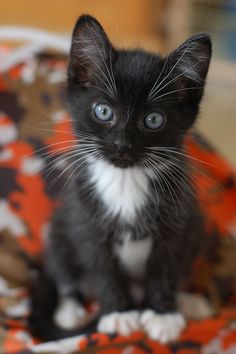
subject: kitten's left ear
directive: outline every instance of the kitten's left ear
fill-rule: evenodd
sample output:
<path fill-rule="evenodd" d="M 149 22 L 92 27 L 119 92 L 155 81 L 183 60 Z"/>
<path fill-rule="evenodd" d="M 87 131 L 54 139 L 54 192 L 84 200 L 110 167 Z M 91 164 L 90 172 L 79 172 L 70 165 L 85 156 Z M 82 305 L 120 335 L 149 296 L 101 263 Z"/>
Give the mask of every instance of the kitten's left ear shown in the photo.
<path fill-rule="evenodd" d="M 211 57 L 212 49 L 211 40 L 209 36 L 204 33 L 200 33 L 202 34 L 197 34 L 191 37 L 187 40 L 168 56 L 168 61 L 172 68 L 174 72 L 179 74 L 179 79 L 186 79 L 185 86 L 187 86 L 189 80 L 193 83 L 203 85 L 207 74 Z"/>
<path fill-rule="evenodd" d="M 114 53 L 113 48 L 105 32 L 99 22 L 93 17 L 89 15 L 81 15 L 79 18 L 74 28 L 72 36 L 72 42 L 70 54 L 69 72 L 68 70 L 69 80 L 72 79 L 82 83 L 90 82 L 91 79 L 100 78 L 100 85 L 104 80 L 106 83 L 106 75 L 110 75 L 107 72 L 110 68 Z"/>

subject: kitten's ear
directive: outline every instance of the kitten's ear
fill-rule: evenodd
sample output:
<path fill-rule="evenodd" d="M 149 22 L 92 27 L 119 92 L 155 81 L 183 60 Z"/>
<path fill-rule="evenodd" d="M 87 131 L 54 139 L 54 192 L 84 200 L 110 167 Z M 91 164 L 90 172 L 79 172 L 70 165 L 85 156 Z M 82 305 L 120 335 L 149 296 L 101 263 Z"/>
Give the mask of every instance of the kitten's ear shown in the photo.
<path fill-rule="evenodd" d="M 68 75 L 70 79 L 76 80 L 82 84 L 89 82 L 91 78 L 101 77 L 103 81 L 106 74 L 106 70 L 110 67 L 113 54 L 113 48 L 107 36 L 102 27 L 96 19 L 88 15 L 82 15 L 78 20 L 74 28 L 72 38 L 72 42 L 70 54 L 70 59 Z"/>
<path fill-rule="evenodd" d="M 211 39 L 207 34 L 201 33 L 202 34 L 197 34 L 191 37 L 187 40 L 168 56 L 168 60 L 169 64 L 173 68 L 173 72 L 179 74 L 179 79 L 182 85 L 186 87 L 186 86 L 194 84 L 203 86 L 208 70 L 209 65 L 211 57 L 212 48 L 211 43 Z"/>

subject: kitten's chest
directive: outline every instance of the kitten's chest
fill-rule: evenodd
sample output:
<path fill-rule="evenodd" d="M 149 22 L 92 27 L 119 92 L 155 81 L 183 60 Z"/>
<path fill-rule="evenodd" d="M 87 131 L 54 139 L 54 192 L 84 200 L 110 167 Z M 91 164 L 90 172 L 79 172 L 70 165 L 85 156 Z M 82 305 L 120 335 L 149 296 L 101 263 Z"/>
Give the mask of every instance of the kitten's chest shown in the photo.
<path fill-rule="evenodd" d="M 151 252 L 152 244 L 153 246 L 153 241 L 151 237 L 147 237 L 144 239 L 138 240 L 134 240 L 131 238 L 131 234 L 128 232 L 122 235 L 122 239 L 123 239 L 121 243 L 114 243 L 113 249 L 116 256 L 122 268 L 131 276 L 135 278 L 140 278 L 145 275 L 146 265 Z"/>
<path fill-rule="evenodd" d="M 95 192 L 104 205 L 107 212 L 113 216 L 120 216 L 125 221 L 131 222 L 134 221 L 138 211 L 146 204 L 150 195 L 150 186 L 148 174 L 146 170 L 138 167 L 122 168 L 116 167 L 102 159 L 98 160 L 94 159 L 90 161 L 89 167 L 90 181 L 94 184 Z"/>

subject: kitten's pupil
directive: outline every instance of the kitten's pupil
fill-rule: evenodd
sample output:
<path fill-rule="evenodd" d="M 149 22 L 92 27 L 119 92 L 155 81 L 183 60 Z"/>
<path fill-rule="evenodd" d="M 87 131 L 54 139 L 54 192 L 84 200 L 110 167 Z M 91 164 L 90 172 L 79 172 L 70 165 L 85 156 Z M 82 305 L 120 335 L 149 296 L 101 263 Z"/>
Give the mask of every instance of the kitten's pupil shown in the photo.
<path fill-rule="evenodd" d="M 94 107 L 94 113 L 97 119 L 99 119 L 101 121 L 107 121 L 111 120 L 113 116 L 113 112 L 111 108 L 106 104 L 96 104 Z"/>
<path fill-rule="evenodd" d="M 104 106 L 101 110 L 102 113 L 105 117 L 107 113 L 107 111 L 106 106 L 105 108 Z"/>
<path fill-rule="evenodd" d="M 163 115 L 157 112 L 153 112 L 146 116 L 144 120 L 144 124 L 146 128 L 154 130 L 159 128 L 163 125 L 164 121 L 164 119 Z"/>
<path fill-rule="evenodd" d="M 156 120 L 156 118 L 153 114 L 150 119 L 151 123 L 154 124 L 155 124 Z"/>

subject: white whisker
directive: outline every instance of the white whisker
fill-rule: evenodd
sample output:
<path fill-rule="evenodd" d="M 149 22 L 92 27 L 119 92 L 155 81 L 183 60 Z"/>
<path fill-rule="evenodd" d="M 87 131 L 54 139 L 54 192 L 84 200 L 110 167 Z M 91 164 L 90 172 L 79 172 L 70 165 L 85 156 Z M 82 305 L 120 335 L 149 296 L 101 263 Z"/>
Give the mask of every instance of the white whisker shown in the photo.
<path fill-rule="evenodd" d="M 168 172 L 169 177 L 181 193 L 182 195 L 186 197 L 184 193 L 183 192 L 182 187 L 187 191 L 188 195 L 191 194 L 194 198 L 195 196 L 195 194 L 191 188 L 189 182 L 189 180 L 183 172 L 179 170 L 173 165 L 171 167 L 167 165 L 170 161 L 165 161 L 164 159 L 162 159 L 155 155 L 154 157 L 148 155 L 153 161 L 158 162 L 165 165 L 168 171 L 165 172 Z M 188 197 L 187 201 L 193 206 L 193 204 Z M 163 160 L 166 162 L 166 165 L 163 161 Z M 181 184 L 181 188 L 180 186 Z"/>
<path fill-rule="evenodd" d="M 162 69 L 159 74 L 153 86 L 152 87 L 152 88 L 149 93 L 148 98 L 148 102 L 149 102 L 152 96 L 152 94 L 155 90 L 155 87 L 159 80 L 166 67 L 167 63 L 169 58 L 168 58 L 170 53 L 172 49 L 174 40 L 172 38 L 172 41 L 169 48 L 168 53 L 166 56 L 166 58 L 163 66 Z"/>
<path fill-rule="evenodd" d="M 86 160 L 83 162 L 78 166 L 76 166 L 76 167 L 69 176 L 63 188 L 64 190 L 67 184 L 68 186 L 68 188 L 69 190 L 72 182 L 73 184 L 73 181 L 77 179 L 82 170 L 81 171 L 81 166 L 86 166 L 88 164 Z M 99 152 L 95 151 L 93 151 L 95 152 L 90 154 L 90 155 L 96 158 L 102 157 L 101 156 L 101 154 Z M 80 168 L 80 170 L 76 175 L 76 173 L 79 168 Z M 70 184 L 68 185 L 68 182 L 71 180 Z M 76 160 L 75 163 L 77 162 Z"/>
<path fill-rule="evenodd" d="M 88 27 L 90 31 L 90 33 L 93 32 L 92 36 L 95 41 L 96 45 L 102 59 L 108 74 L 111 81 L 111 86 L 115 93 L 117 93 L 117 90 L 115 80 L 113 75 L 112 77 L 110 70 L 109 70 L 105 59 L 97 43 L 96 38 L 95 39 L 96 35 L 94 36 L 94 32 L 92 27 L 91 27 L 87 24 Z M 110 57 L 110 65 L 111 63 L 111 55 Z M 111 47 L 110 49 L 112 49 Z"/>
<path fill-rule="evenodd" d="M 153 98 L 152 101 L 157 101 L 161 98 L 169 95 L 173 93 L 175 93 L 188 90 L 198 90 L 204 88 L 202 87 L 189 87 L 191 88 L 187 88 L 179 89 L 168 92 L 156 97 L 157 98 Z"/>
<path fill-rule="evenodd" d="M 175 81 L 182 76 L 190 71 L 193 67 L 197 65 L 198 64 L 196 64 L 191 67 L 192 68 L 187 69 L 179 74 L 169 81 L 159 89 L 160 90 L 155 91 L 155 95 L 156 95 L 161 91 L 167 86 L 171 84 L 171 83 Z M 200 83 L 197 79 L 193 80 L 197 82 Z"/>
<path fill-rule="evenodd" d="M 64 164 L 67 161 L 76 157 L 84 157 L 86 152 L 86 154 L 90 154 L 97 150 L 94 149 L 96 148 L 88 148 L 86 149 L 81 149 L 69 152 L 64 154 L 64 156 L 59 156 L 54 160 L 49 163 L 48 166 L 53 165 L 47 171 L 46 179 L 47 177 L 48 179 L 49 173 L 50 175 L 52 171 L 58 168 L 58 161 L 62 160 L 60 162 Z M 70 165 L 69 165 L 61 172 L 56 180 L 57 180 L 68 170 Z"/>
<path fill-rule="evenodd" d="M 176 213 L 178 216 L 178 211 L 177 206 L 175 200 L 178 202 L 178 198 L 173 188 L 166 177 L 165 178 L 165 173 L 162 169 L 162 171 L 158 170 L 158 169 L 154 162 L 149 159 L 151 158 L 147 158 L 147 159 L 152 166 L 154 170 L 157 173 L 159 173 L 159 175 L 163 181 L 166 186 L 169 193 L 173 201 L 175 206 Z M 174 193 L 174 197 L 173 195 Z M 175 195 L 175 199 L 174 198 Z"/>
<path fill-rule="evenodd" d="M 146 163 L 146 166 L 152 170 L 153 171 L 155 172 L 155 176 L 156 174 L 158 178 L 157 179 L 161 192 L 163 196 L 164 198 L 165 196 L 165 192 L 164 188 L 162 184 L 161 177 L 159 171 L 156 170 L 154 171 L 154 168 L 152 164 L 149 163 L 151 162 L 147 159 L 146 155 L 144 155 L 145 157 L 144 163 Z"/>
<path fill-rule="evenodd" d="M 165 81 L 171 74 L 176 67 L 182 59 L 186 53 L 190 45 L 190 42 L 189 44 L 186 48 L 183 53 L 175 64 L 168 73 L 161 81 L 156 87 L 152 95 L 153 97 L 154 93 L 155 95 L 157 90 L 163 82 L 165 82 Z M 150 102 L 150 99 L 149 100 Z"/>
<path fill-rule="evenodd" d="M 214 167 L 216 168 L 217 167 L 203 160 L 201 160 L 190 155 L 184 153 L 180 151 L 176 148 L 166 147 L 146 147 L 147 149 L 159 151 L 163 151 L 176 154 L 181 156 L 186 157 L 195 161 L 205 164 L 209 166 Z"/>
<path fill-rule="evenodd" d="M 166 149 L 160 151 L 158 150 L 153 150 L 155 149 L 151 150 L 155 153 L 156 152 L 163 157 L 172 158 L 170 159 L 175 160 L 178 162 L 186 163 L 183 161 L 182 156 L 187 158 L 191 160 L 189 161 L 188 165 L 188 169 L 186 172 L 190 177 L 196 184 L 197 185 L 201 187 L 201 185 L 200 183 L 194 175 L 195 174 L 190 173 L 190 169 L 194 173 L 200 174 L 206 176 L 204 177 L 211 181 L 213 181 L 215 180 L 208 175 L 203 172 L 202 169 L 199 169 L 192 165 L 191 158 L 192 158 L 194 162 L 195 159 L 190 156 L 185 154 L 181 154 L 176 156 L 174 156 L 170 153 L 175 152 L 173 151 L 167 153 L 166 150 Z M 196 159 L 198 160 L 196 161 L 199 162 L 204 163 L 208 165 L 205 161 Z M 205 181 L 201 181 L 202 184 L 207 184 L 203 182 Z M 177 168 L 180 168 L 178 167 L 180 166 L 176 165 Z M 183 166 L 180 167 L 184 168 Z M 212 166 L 215 167 L 217 166 Z"/>

